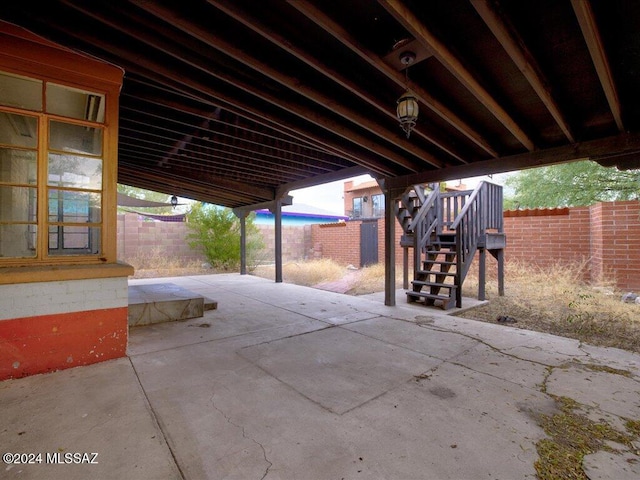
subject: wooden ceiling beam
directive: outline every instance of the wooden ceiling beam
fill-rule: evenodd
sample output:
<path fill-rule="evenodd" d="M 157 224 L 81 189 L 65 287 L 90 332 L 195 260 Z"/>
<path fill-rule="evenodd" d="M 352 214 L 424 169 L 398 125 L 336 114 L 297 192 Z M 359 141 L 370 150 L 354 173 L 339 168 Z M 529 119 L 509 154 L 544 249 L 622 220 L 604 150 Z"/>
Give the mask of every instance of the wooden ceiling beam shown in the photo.
<path fill-rule="evenodd" d="M 265 131 L 258 130 L 242 125 L 234 125 L 218 118 L 214 118 L 209 121 L 224 127 L 232 127 L 240 129 L 244 132 L 255 134 L 273 140 L 281 141 L 288 145 L 304 150 L 306 153 L 297 152 L 296 156 L 314 161 L 323 164 L 341 167 L 345 166 L 344 162 L 340 163 L 335 156 L 323 149 L 315 148 L 312 146 L 291 140 L 284 140 Z M 128 97 L 148 104 L 191 115 L 201 118 L 208 118 L 208 115 L 201 109 L 187 107 L 183 104 L 169 100 L 165 97 L 159 97 L 145 93 L 133 96 L 123 93 L 121 97 Z M 284 154 L 293 152 L 291 148 L 288 149 L 279 147 L 268 143 L 256 141 L 243 137 L 243 142 L 251 145 L 255 145 L 261 148 Z M 214 130 L 214 134 L 230 138 L 237 138 L 230 134 L 219 130 Z M 275 154 L 268 154 L 263 152 L 262 154 L 269 156 L 276 160 L 283 157 Z M 244 150 L 253 152 L 253 150 L 245 149 Z M 174 116 L 169 119 L 173 120 Z M 339 159 L 344 160 L 341 156 Z"/>
<path fill-rule="evenodd" d="M 552 95 L 549 82 L 545 79 L 537 62 L 521 40 L 516 38 L 513 30 L 509 28 L 499 14 L 492 8 L 490 0 L 471 0 L 472 5 L 534 90 L 565 135 L 568 140 L 573 143 L 575 138 L 569 123 L 565 118 L 558 104 L 554 99 Z"/>
<path fill-rule="evenodd" d="M 283 167 L 276 163 L 263 161 L 256 162 L 254 157 L 232 153 L 211 147 L 205 147 L 204 151 L 198 152 L 197 156 L 193 153 L 188 151 L 184 153 L 176 152 L 174 161 L 169 164 L 175 166 L 183 165 L 188 166 L 198 166 L 208 168 L 220 167 L 228 169 L 231 165 L 236 170 L 247 175 L 257 175 L 257 169 L 275 177 L 279 174 L 302 179 L 311 174 L 315 175 L 330 172 L 330 170 L 316 169 L 310 169 L 306 170 Z M 155 157 L 156 165 L 165 157 L 166 149 L 158 148 L 164 145 L 160 143 L 121 133 L 120 137 L 120 144 L 123 148 L 121 153 L 131 152 L 132 157 L 137 153 L 147 152 Z M 252 164 L 247 163 L 251 160 Z"/>
<path fill-rule="evenodd" d="M 277 192 L 277 196 L 288 194 L 290 191 L 302 188 L 319 185 L 330 182 L 346 179 L 368 173 L 366 170 L 359 166 L 349 168 L 297 181 L 289 182 L 278 187 Z"/>
<path fill-rule="evenodd" d="M 245 204 L 247 199 L 232 193 L 205 187 L 181 184 L 179 180 L 168 178 L 166 182 L 163 182 L 163 188 L 176 195 L 183 197 L 190 198 L 217 205 L 229 205 L 233 207 Z M 156 180 L 140 176 L 135 169 L 124 166 L 119 171 L 118 182 L 130 186 L 157 191 L 158 185 Z"/>
<path fill-rule="evenodd" d="M 469 91 L 527 150 L 532 151 L 535 147 L 534 143 L 518 124 L 475 78 L 455 55 L 448 49 L 446 45 L 433 35 L 419 19 L 399 0 L 377 0 L 387 11 L 422 44 L 431 51 L 444 67 L 448 69 Z"/>
<path fill-rule="evenodd" d="M 217 99 L 215 102 L 208 98 L 202 98 L 202 95 L 190 94 L 185 86 L 170 79 L 155 77 L 158 84 L 153 84 L 140 78 L 133 76 L 127 79 L 129 83 L 137 83 L 148 89 L 158 90 L 167 95 L 178 96 L 216 108 L 220 107 L 232 114 L 282 135 L 281 141 L 306 148 L 348 161 L 354 162 L 361 158 L 367 158 L 364 152 L 357 153 L 349 148 L 339 147 L 319 136 L 313 137 L 304 131 L 296 131 L 294 125 L 278 117 L 273 116 L 267 117 L 256 109 L 246 104 L 241 107 L 232 105 L 223 99 Z M 169 102 L 177 109 L 187 108 L 177 102 Z M 146 98 L 147 92 L 141 96 Z M 187 113 L 194 111 L 187 109 Z M 273 138 L 277 138 L 274 134 Z"/>
<path fill-rule="evenodd" d="M 475 163 L 469 165 L 452 167 L 436 171 L 413 174 L 385 179 L 386 184 L 391 188 L 404 188 L 418 184 L 436 182 L 483 175 L 507 172 L 556 164 L 577 160 L 587 160 L 592 159 L 596 161 L 606 158 L 620 157 L 628 159 L 636 155 L 640 159 L 640 133 L 624 133 L 615 136 L 553 148 L 504 157 Z"/>
<path fill-rule="evenodd" d="M 157 182 L 161 183 L 173 181 L 208 189 L 219 189 L 227 193 L 237 196 L 237 198 L 247 200 L 252 203 L 256 201 L 265 201 L 275 199 L 275 189 L 262 187 L 249 183 L 239 182 L 222 178 L 207 178 L 206 174 L 201 173 L 197 176 L 192 176 L 186 175 L 182 170 L 178 173 L 169 167 L 161 170 L 154 168 L 147 168 L 134 164 L 124 162 L 123 167 L 125 172 L 129 165 L 133 166 L 135 170 L 148 179 L 152 179 Z"/>
<path fill-rule="evenodd" d="M 238 7 L 233 1 L 225 0 L 206 0 L 212 5 L 240 23 L 315 70 L 330 80 L 344 88 L 352 95 L 360 99 L 396 122 L 397 118 L 394 104 L 391 110 L 387 104 L 383 104 L 375 97 L 362 90 L 361 86 L 355 83 L 337 71 L 302 49 L 273 29 L 263 23 L 249 12 Z M 426 140 L 460 162 L 467 163 L 463 156 L 443 140 L 418 129 L 414 129 L 412 133 Z"/>
<path fill-rule="evenodd" d="M 200 27 L 184 16 L 180 11 L 169 9 L 157 3 L 146 0 L 129 0 L 134 4 L 164 21 L 248 67 L 313 102 L 319 107 L 327 109 L 348 121 L 376 136 L 379 140 L 390 143 L 396 147 L 437 168 L 444 166 L 444 162 L 430 153 L 410 142 L 398 132 L 393 133 L 367 116 L 347 107 L 330 96 L 301 82 L 296 78 L 282 72 L 215 34 L 215 31 Z M 393 162 L 410 170 L 416 170 L 415 163 L 385 147 L 381 143 L 375 142 L 377 151 Z M 286 109 L 291 113 L 309 119 L 309 113 L 318 118 L 322 116 L 317 112 L 279 97 L 275 105 Z M 265 96 L 264 91 L 256 86 L 244 86 L 247 92 L 274 103 Z M 358 134 L 351 133 L 346 138 L 354 140 L 359 137 L 361 146 L 370 145 L 370 141 Z M 238 84 L 238 79 L 223 78 L 234 86 Z M 209 68 L 205 67 L 206 73 L 213 74 Z M 182 59 L 186 54 L 182 51 L 179 58 Z M 222 78 L 218 73 L 217 78 Z"/>
<path fill-rule="evenodd" d="M 170 163 L 172 157 L 182 150 L 187 147 L 187 145 L 193 142 L 194 135 L 197 138 L 197 134 L 209 124 L 210 119 L 202 119 L 200 125 L 192 130 L 193 133 L 187 134 L 183 134 L 182 138 L 176 141 L 169 151 L 165 154 L 164 158 L 159 162 L 159 167 Z M 211 115 L 212 119 L 215 116 L 219 116 L 220 109 L 216 109 L 216 111 Z"/>
<path fill-rule="evenodd" d="M 293 7 L 335 38 L 370 65 L 396 83 L 403 91 L 406 87 L 404 75 L 388 65 L 379 56 L 361 44 L 344 28 L 307 0 L 288 0 L 288 4 Z M 441 118 L 484 151 L 493 157 L 497 157 L 498 153 L 485 139 L 485 138 L 423 88 L 413 83 L 410 89 L 421 103 L 425 105 Z"/>
<path fill-rule="evenodd" d="M 624 131 L 624 125 L 622 119 L 620 103 L 612 73 L 609 64 L 607 56 L 590 3 L 586 0 L 571 0 L 572 5 L 600 81 L 616 124 L 619 131 Z"/>
<path fill-rule="evenodd" d="M 270 161 L 277 160 L 279 164 L 286 168 L 297 168 L 300 163 L 283 156 L 268 155 L 263 153 L 230 144 L 226 144 L 222 142 L 215 142 L 220 145 L 245 151 L 251 154 L 251 156 L 236 154 L 238 156 L 244 156 L 248 159 L 264 156 L 271 157 Z M 157 119 L 163 121 L 185 126 L 187 128 L 191 125 L 180 122 L 173 118 L 167 118 L 160 115 L 152 114 L 148 112 L 126 106 L 122 106 L 121 111 L 133 112 L 145 118 Z M 182 131 L 170 129 L 170 128 L 153 123 L 145 122 L 128 117 L 127 121 L 133 122 L 159 130 L 178 135 L 182 135 Z M 243 137 L 227 135 L 232 140 L 241 140 L 243 144 L 248 143 Z M 314 164 L 314 168 L 321 170 L 329 171 L 334 169 Z M 213 140 L 206 140 L 201 138 L 201 142 L 214 143 Z M 206 130 L 213 135 L 218 135 L 218 132 L 211 130 Z M 226 151 L 226 153 L 233 154 L 230 152 Z"/>
<path fill-rule="evenodd" d="M 346 144 L 339 144 L 323 135 L 312 133 L 298 124 L 294 125 L 273 111 L 267 115 L 258 108 L 250 106 L 243 101 L 214 89 L 209 85 L 193 79 L 186 74 L 167 67 L 166 63 L 157 58 L 153 59 L 132 52 L 91 33 L 84 32 L 80 33 L 77 27 L 54 25 L 55 29 L 70 37 L 89 43 L 104 52 L 103 57 L 110 58 L 129 72 L 136 73 L 143 77 L 151 78 L 164 85 L 168 79 L 173 86 L 187 87 L 191 92 L 198 92 L 197 98 L 214 106 L 219 106 L 233 112 L 239 111 L 247 111 L 266 120 L 275 121 L 286 126 L 300 135 L 344 152 L 355 162 L 381 175 L 394 175 L 398 173 L 390 166 L 390 160 L 381 158 L 386 157 L 385 152 L 379 152 L 382 148 L 376 143 L 364 138 L 309 109 L 298 111 L 299 117 L 307 119 L 346 140 L 361 140 L 354 142 L 379 158 L 374 158 L 361 151 L 357 152 Z M 273 104 L 284 103 L 276 95 L 264 94 L 265 99 Z M 234 85 L 246 91 L 250 88 L 236 80 Z M 393 153 L 404 163 L 405 159 Z M 234 83 L 228 77 L 227 82 Z"/>
<path fill-rule="evenodd" d="M 203 146 L 204 151 L 198 153 L 207 160 L 203 161 L 229 160 L 244 161 L 246 164 L 246 168 L 237 167 L 248 172 L 255 171 L 247 161 L 258 160 L 256 166 L 274 174 L 281 171 L 291 175 L 299 175 L 303 176 L 307 173 L 312 173 L 316 174 L 335 171 L 327 168 L 311 167 L 303 168 L 301 163 L 300 166 L 282 165 L 280 158 L 276 157 L 261 158 L 256 155 L 250 155 L 239 153 L 226 149 L 217 148 L 210 145 Z M 133 148 L 136 146 L 136 142 L 139 142 L 139 148 L 153 149 L 161 158 L 166 152 L 162 147 L 167 147 L 170 145 L 165 144 L 166 138 L 156 134 L 152 134 L 147 131 L 138 130 L 129 127 L 121 126 L 119 137 L 121 144 L 126 144 Z M 184 160 L 185 154 L 177 152 L 175 157 L 180 161 Z M 157 140 L 145 139 L 144 137 L 157 137 Z M 239 147 L 233 146 L 228 146 L 235 149 Z"/>

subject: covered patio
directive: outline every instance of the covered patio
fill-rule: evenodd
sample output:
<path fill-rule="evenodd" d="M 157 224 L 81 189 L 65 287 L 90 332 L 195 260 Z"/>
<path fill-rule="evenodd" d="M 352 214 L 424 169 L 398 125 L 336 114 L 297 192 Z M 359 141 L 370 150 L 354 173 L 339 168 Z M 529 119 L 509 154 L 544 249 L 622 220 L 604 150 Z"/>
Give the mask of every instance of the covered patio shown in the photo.
<path fill-rule="evenodd" d="M 9 1 L 0 6 L 0 377 L 0 441 L 5 453 L 43 454 L 39 464 L 15 464 L 24 457 L 3 457 L 2 478 L 534 478 L 537 441 L 545 437 L 539 419 L 558 411 L 557 397 L 573 398 L 593 421 L 607 421 L 622 431 L 627 420 L 639 421 L 639 356 L 500 325 L 482 324 L 395 302 L 395 212 L 400 196 L 415 185 L 584 159 L 622 168 L 640 167 L 640 2 L 568 0 L 422 2 L 418 0 L 358 0 L 345 2 L 254 0 L 110 1 L 53 0 L 40 3 Z M 275 283 L 239 274 L 171 280 L 218 301 L 218 308 L 199 319 L 131 329 L 127 327 L 127 279 L 133 268 L 118 262 L 116 247 L 116 182 L 229 207 L 241 218 L 259 208 L 270 208 L 276 217 Z M 279 233 L 282 205 L 293 201 L 289 191 L 365 173 L 375 176 L 385 195 L 385 293 L 370 300 L 283 284 Z M 596 478 L 638 478 L 637 439 L 588 456 L 582 466 Z M 73 464 L 74 452 L 85 458 L 98 464 Z"/>

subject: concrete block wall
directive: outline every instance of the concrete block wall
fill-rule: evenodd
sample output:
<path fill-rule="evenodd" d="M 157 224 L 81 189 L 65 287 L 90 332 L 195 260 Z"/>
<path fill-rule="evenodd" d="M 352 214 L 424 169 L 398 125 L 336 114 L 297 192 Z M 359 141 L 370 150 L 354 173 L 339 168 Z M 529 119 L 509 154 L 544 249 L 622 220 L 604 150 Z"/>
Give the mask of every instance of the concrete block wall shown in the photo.
<path fill-rule="evenodd" d="M 308 258 L 312 249 L 312 242 L 311 225 L 290 226 L 286 225 L 282 227 L 282 248 L 283 262 L 288 262 L 302 260 Z M 273 225 L 256 225 L 262 236 L 265 247 L 264 251 L 260 260 L 264 262 L 275 262 L 275 229 Z"/>
<path fill-rule="evenodd" d="M 189 231 L 185 222 L 161 222 L 147 221 L 135 214 L 128 213 L 123 215 L 118 215 L 117 224 L 117 243 L 118 259 L 126 262 L 133 258 L 140 257 L 145 257 L 152 254 L 161 255 L 166 258 L 176 259 L 185 263 L 195 262 L 199 263 L 206 262 L 205 256 L 189 247 L 187 237 Z"/>

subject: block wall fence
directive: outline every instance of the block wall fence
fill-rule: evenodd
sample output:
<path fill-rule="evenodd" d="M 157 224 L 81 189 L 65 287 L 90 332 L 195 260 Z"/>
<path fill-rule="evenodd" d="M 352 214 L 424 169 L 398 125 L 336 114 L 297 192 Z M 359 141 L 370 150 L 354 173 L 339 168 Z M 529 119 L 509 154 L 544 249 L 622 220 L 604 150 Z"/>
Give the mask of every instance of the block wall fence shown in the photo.
<path fill-rule="evenodd" d="M 585 280 L 594 282 L 615 280 L 617 286 L 624 290 L 640 290 L 640 201 L 623 201 L 617 202 L 599 203 L 589 207 L 509 211 L 505 212 L 504 227 L 507 239 L 506 259 L 519 261 L 542 267 L 583 262 L 585 266 Z M 360 227 L 362 219 L 340 223 L 299 226 L 283 226 L 283 262 L 307 259 L 329 258 L 343 265 L 360 266 Z M 203 257 L 190 249 L 185 240 L 187 232 L 186 223 L 141 222 L 135 214 L 118 216 L 118 257 L 124 261 L 147 249 L 162 249 L 165 255 L 178 256 L 186 260 L 206 261 Z M 267 247 L 261 261 L 268 263 L 274 261 L 274 226 L 259 225 Z M 384 261 L 384 219 L 378 219 L 378 261 Z M 396 263 L 401 266 L 403 251 L 399 244 L 402 228 L 396 223 Z"/>
<path fill-rule="evenodd" d="M 118 214 L 117 229 L 117 240 L 118 258 L 126 262 L 143 259 L 150 256 L 156 255 L 179 260 L 186 263 L 192 262 L 201 263 L 207 262 L 206 256 L 190 248 L 187 241 L 188 229 L 186 223 L 178 222 L 162 222 L 145 220 L 134 213 Z M 303 226 L 283 226 L 283 261 L 293 261 L 307 258 L 311 249 L 311 225 Z M 265 249 L 259 260 L 265 263 L 273 262 L 275 258 L 275 234 L 274 227 L 269 225 L 257 225 L 264 239 Z"/>

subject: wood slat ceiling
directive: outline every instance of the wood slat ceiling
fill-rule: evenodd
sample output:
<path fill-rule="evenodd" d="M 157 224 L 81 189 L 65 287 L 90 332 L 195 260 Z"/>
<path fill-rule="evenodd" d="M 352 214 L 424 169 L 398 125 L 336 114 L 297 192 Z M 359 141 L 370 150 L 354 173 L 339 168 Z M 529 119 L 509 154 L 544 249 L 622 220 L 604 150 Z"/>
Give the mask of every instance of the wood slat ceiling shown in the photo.
<path fill-rule="evenodd" d="M 2 2 L 0 17 L 56 42 L 120 66 L 126 71 L 121 100 L 119 182 L 236 208 L 275 200 L 293 189 L 365 173 L 384 179 L 388 187 L 399 188 L 420 182 L 444 180 L 586 158 L 626 168 L 640 168 L 640 2 L 629 0 L 459 0 L 428 2 L 417 0 L 355 0 L 343 1 L 299 0 L 250 0 L 114 1 L 50 0 L 35 7 L 29 2 Z M 395 118 L 395 103 L 407 86 L 398 55 L 409 48 L 419 56 L 408 72 L 409 86 L 420 101 L 420 115 L 416 129 L 407 139 Z"/>

